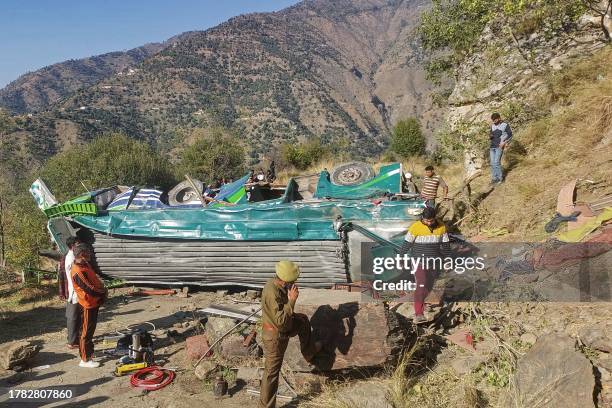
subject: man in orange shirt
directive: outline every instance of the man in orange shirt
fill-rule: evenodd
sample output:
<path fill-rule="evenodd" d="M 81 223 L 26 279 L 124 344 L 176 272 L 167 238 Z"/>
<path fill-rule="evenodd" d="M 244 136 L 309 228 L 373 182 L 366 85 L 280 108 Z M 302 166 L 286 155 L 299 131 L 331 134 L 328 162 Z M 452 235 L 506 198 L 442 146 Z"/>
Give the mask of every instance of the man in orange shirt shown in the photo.
<path fill-rule="evenodd" d="M 92 360 L 94 350 L 93 341 L 93 337 L 97 322 L 98 310 L 105 300 L 107 295 L 107 291 L 95 272 L 91 265 L 91 250 L 86 244 L 79 244 L 73 248 L 75 260 L 71 270 L 71 275 L 74 288 L 79 304 L 82 309 L 82 325 L 79 346 L 79 350 L 81 358 L 80 367 L 91 368 L 99 367 L 100 363 Z"/>

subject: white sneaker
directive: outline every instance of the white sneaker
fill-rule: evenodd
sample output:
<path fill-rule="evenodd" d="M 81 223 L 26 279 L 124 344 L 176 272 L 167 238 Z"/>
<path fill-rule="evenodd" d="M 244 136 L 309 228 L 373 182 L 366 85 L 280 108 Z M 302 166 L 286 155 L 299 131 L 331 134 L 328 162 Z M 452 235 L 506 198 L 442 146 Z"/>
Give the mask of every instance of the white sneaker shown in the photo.
<path fill-rule="evenodd" d="M 88 368 L 96 368 L 100 366 L 100 363 L 92 360 L 90 360 L 86 362 L 81 360 L 79 364 L 79 367 Z"/>

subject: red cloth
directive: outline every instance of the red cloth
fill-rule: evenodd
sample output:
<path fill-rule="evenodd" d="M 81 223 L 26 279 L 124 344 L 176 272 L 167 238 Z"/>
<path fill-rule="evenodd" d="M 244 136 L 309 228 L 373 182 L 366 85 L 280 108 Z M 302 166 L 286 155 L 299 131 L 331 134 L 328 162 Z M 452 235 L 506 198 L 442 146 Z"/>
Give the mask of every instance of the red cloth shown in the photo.
<path fill-rule="evenodd" d="M 424 308 L 425 300 L 427 296 L 433 287 L 434 277 L 434 271 L 429 270 L 425 270 L 420 267 L 419 266 L 415 272 L 415 282 L 417 286 L 414 295 L 414 309 L 416 315 L 424 315 Z"/>

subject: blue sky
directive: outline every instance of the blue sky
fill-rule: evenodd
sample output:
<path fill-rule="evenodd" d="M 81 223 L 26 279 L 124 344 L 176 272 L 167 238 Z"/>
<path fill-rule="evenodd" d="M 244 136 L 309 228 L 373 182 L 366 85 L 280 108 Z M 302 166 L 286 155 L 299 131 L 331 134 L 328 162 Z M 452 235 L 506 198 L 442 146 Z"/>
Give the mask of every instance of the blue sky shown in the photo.
<path fill-rule="evenodd" d="M 252 12 L 275 11 L 297 3 L 297 0 L 224 0 L 220 1 L 206 0 L 58 0 L 1 0 L 0 5 L 0 88 L 25 73 L 53 63 L 114 51 L 130 49 L 151 42 L 159 42 L 179 33 L 192 30 L 203 30 L 216 25 L 233 16 Z"/>

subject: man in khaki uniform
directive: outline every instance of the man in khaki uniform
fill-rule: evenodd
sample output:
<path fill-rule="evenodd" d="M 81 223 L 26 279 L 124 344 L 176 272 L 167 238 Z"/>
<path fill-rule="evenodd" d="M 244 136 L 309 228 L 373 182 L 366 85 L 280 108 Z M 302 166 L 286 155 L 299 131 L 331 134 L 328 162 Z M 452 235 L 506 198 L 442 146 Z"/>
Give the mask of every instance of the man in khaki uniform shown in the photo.
<path fill-rule="evenodd" d="M 264 372 L 261 383 L 259 408 L 274 408 L 276 404 L 276 393 L 278 388 L 279 376 L 284 356 L 290 337 L 299 336 L 301 353 L 307 361 L 311 361 L 315 355 L 321 348 L 321 343 L 312 341 L 310 321 L 307 316 L 303 314 L 294 313 L 294 309 L 299 293 L 298 287 L 294 284 L 300 273 L 299 268 L 294 262 L 283 260 L 276 263 L 276 277 L 270 279 L 263 288 L 262 296 L 263 344 L 265 361 Z"/>

